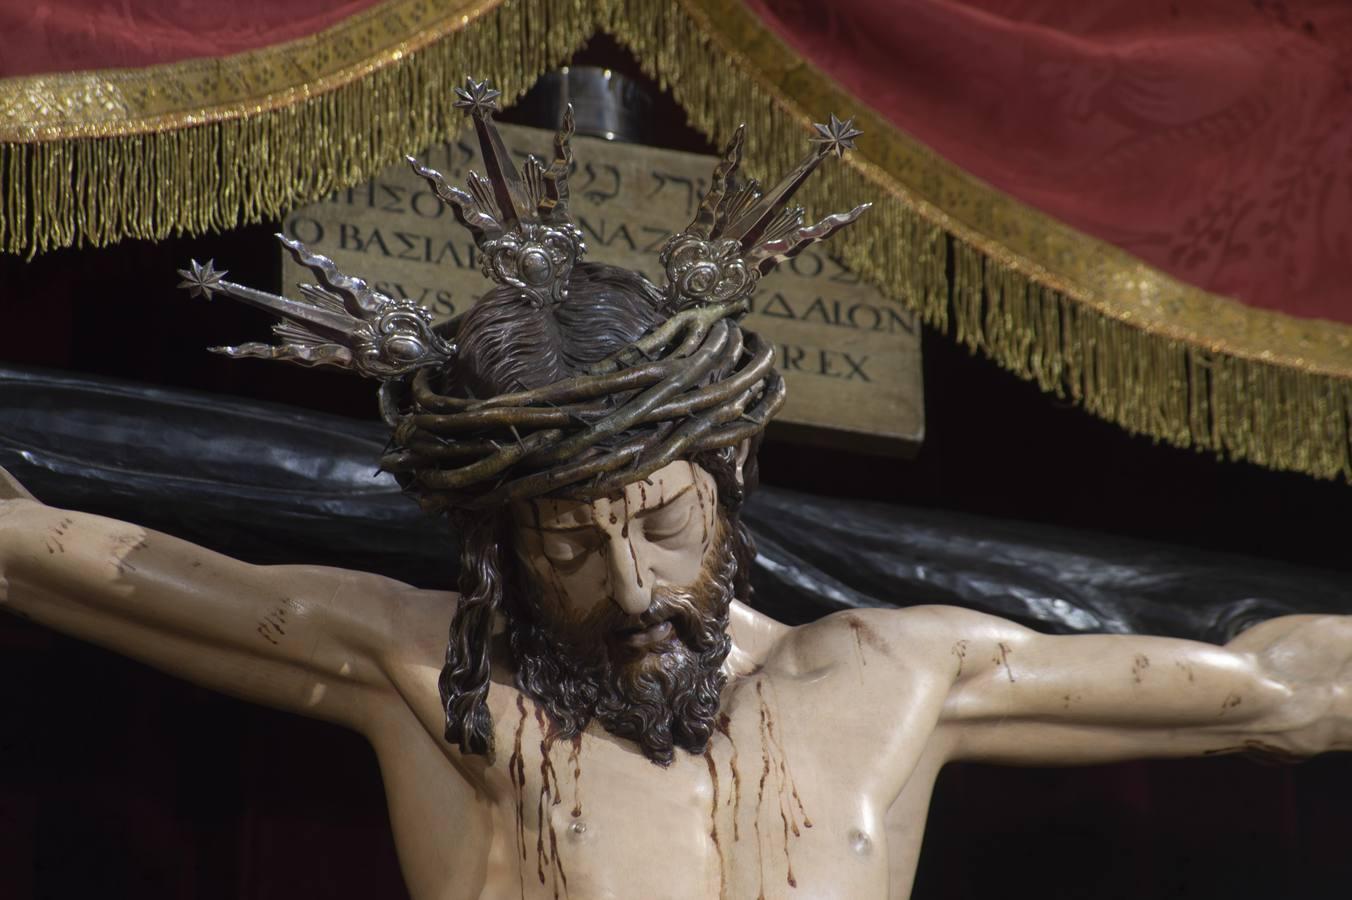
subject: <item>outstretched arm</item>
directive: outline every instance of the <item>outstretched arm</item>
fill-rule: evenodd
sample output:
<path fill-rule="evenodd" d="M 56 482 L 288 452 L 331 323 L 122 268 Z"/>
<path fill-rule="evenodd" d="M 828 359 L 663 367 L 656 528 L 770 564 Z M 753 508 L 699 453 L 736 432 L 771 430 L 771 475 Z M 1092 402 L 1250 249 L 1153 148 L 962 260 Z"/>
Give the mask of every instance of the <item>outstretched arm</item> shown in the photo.
<path fill-rule="evenodd" d="M 35 501 L 0 468 L 0 607 L 74 636 L 99 644 L 201 685 L 258 702 L 360 727 L 373 702 L 388 686 L 379 663 L 403 617 L 421 613 L 426 595 L 386 578 L 324 567 L 249 565 L 161 533 L 111 519 L 52 508 Z"/>
<path fill-rule="evenodd" d="M 911 612 L 923 625 L 935 663 L 950 666 L 954 682 L 941 716 L 941 728 L 951 729 L 955 758 L 1036 764 L 1090 763 L 1140 757 L 1164 757 L 1246 752 L 1293 759 L 1352 745 L 1352 617 L 1286 616 L 1255 626 L 1224 647 L 1177 639 L 1115 635 L 1045 636 L 1000 619 L 959 609 L 936 607 Z"/>

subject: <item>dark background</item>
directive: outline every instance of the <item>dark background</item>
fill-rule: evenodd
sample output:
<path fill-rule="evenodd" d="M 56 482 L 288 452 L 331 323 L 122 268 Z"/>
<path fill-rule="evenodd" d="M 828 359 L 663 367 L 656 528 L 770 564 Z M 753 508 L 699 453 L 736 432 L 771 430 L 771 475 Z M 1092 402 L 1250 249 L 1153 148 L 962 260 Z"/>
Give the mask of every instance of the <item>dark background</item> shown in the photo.
<path fill-rule="evenodd" d="M 223 698 L 8 617 L 0 630 L 0 897 L 274 898 L 403 896 L 374 755 L 362 740 L 337 728 Z M 939 778 L 915 893 L 916 899 L 1038 892 L 1042 897 L 1344 898 L 1352 891 L 1352 765 L 1334 755 L 1293 767 L 1265 767 L 1239 759 L 1132 763 L 1068 771 L 953 765 Z M 1352 574 L 1348 532 L 1350 488 L 1157 445 L 1087 416 L 926 330 L 923 343 L 927 425 L 926 443 L 911 461 L 788 443 L 772 435 L 761 454 L 764 482 L 829 496 L 867 498 L 1049 524 L 1322 567 Z M 236 303 L 192 301 L 174 287 L 188 258 L 213 259 L 241 284 L 279 286 L 276 222 L 222 234 L 53 252 L 29 261 L 0 256 L 0 360 L 282 402 L 359 418 L 375 418 L 372 384 L 346 373 L 228 360 L 203 352 L 206 346 L 266 338 L 267 318 Z M 655 100 L 656 144 L 711 152 L 668 97 Z M 633 61 L 609 39 L 598 37 L 576 61 L 607 66 L 642 79 Z"/>

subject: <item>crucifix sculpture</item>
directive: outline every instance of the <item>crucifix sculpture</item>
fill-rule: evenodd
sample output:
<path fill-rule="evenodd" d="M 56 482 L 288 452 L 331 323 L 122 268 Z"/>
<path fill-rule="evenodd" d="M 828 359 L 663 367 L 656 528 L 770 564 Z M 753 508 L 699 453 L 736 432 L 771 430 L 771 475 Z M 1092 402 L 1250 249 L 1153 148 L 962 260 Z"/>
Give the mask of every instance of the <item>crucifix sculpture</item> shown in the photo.
<path fill-rule="evenodd" d="M 277 344 L 218 348 L 227 354 L 349 367 L 380 381 L 380 408 L 392 438 L 382 463 L 430 513 L 450 515 L 462 536 L 460 592 L 427 591 L 363 572 L 308 566 L 254 567 L 135 525 L 40 505 L 11 480 L 0 480 L 0 606 L 211 688 L 359 730 L 377 750 L 406 881 L 414 897 L 906 897 L 911 886 L 932 786 L 940 767 L 954 759 L 1053 764 L 1250 751 L 1294 758 L 1350 746 L 1352 622 L 1342 617 L 1284 617 L 1255 626 L 1226 647 L 1137 636 L 1044 636 L 992 616 L 944 606 L 844 612 L 792 629 L 746 606 L 754 547 L 738 513 L 756 484 L 756 447 L 785 394 L 770 345 L 738 324 L 761 275 L 857 218 L 863 206 L 807 226 L 790 196 L 824 159 L 847 151 L 859 132 L 834 117 L 818 128 L 811 153 L 771 190 L 736 180 L 743 132 L 734 135 L 693 221 L 662 248 L 667 283 L 582 259 L 586 246 L 568 214 L 569 114 L 548 160 L 514 166 L 493 126 L 496 90 L 472 80 L 456 92 L 480 139 L 486 170 L 463 190 L 410 161 L 475 238 L 484 272 L 497 286 L 444 328 L 413 302 L 383 295 L 292 240 L 287 249 L 317 277 L 295 301 L 232 283 L 210 263 L 184 270 L 184 286 L 199 296 L 227 295 L 278 313 Z"/>

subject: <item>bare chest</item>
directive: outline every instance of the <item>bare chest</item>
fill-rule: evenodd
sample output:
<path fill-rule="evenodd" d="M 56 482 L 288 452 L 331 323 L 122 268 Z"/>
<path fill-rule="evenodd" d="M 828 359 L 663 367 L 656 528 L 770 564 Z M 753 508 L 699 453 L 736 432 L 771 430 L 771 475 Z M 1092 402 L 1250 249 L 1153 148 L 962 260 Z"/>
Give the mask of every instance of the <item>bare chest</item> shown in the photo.
<path fill-rule="evenodd" d="M 664 770 L 645 759 L 629 744 L 592 731 L 574 740 L 552 739 L 530 700 L 518 697 L 499 720 L 498 760 L 486 776 L 493 823 L 485 897 L 622 897 L 669 898 L 883 897 L 887 889 L 887 865 L 883 825 L 848 775 L 824 778 L 813 749 L 797 737 L 778 714 L 773 699 L 763 690 L 748 703 L 735 705 L 702 756 L 678 752 L 676 761 Z"/>

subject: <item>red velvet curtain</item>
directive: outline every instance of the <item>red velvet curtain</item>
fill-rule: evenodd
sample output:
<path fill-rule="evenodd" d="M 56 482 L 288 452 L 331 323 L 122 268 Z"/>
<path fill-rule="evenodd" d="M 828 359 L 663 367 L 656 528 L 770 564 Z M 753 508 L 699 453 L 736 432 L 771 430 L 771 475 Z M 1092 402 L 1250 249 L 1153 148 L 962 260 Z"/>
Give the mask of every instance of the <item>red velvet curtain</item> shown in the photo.
<path fill-rule="evenodd" d="M 744 0 L 789 45 L 902 130 L 1001 190 L 1194 285 L 1267 309 L 1352 323 L 1352 304 L 1343 299 L 1352 264 L 1352 5 L 1340 0 L 1098 0 L 1092 3 L 1020 0 Z M 160 0 L 115 4 L 73 0 L 0 7 L 0 77 L 148 65 L 239 53 L 310 35 L 379 4 L 377 0 L 237 0 L 227 4 Z"/>
<path fill-rule="evenodd" d="M 225 3 L 202 0 L 129 0 L 117 4 L 93 0 L 42 0 L 34 3 L 11 2 L 0 6 L 0 78 L 110 68 L 130 68 L 222 56 L 252 50 L 312 35 L 355 14 L 378 4 L 381 0 L 231 0 Z"/>
<path fill-rule="evenodd" d="M 1194 285 L 1267 309 L 1352 323 L 1346 285 L 1352 282 L 1352 5 L 1342 0 L 1095 0 L 1089 3 L 1017 0 L 745 0 L 788 44 L 901 129 L 969 172 L 1067 224 L 1111 243 Z"/>

